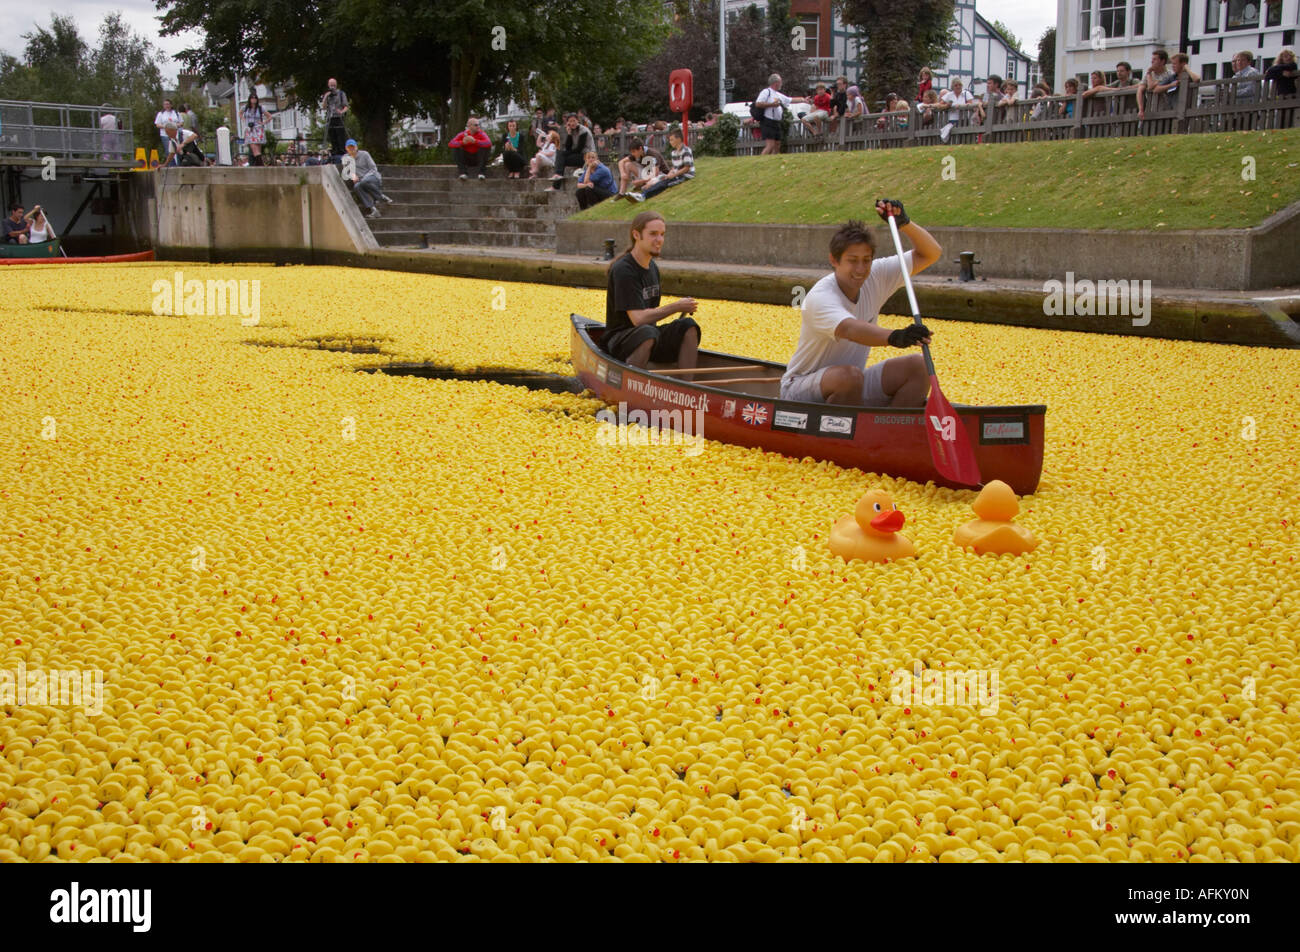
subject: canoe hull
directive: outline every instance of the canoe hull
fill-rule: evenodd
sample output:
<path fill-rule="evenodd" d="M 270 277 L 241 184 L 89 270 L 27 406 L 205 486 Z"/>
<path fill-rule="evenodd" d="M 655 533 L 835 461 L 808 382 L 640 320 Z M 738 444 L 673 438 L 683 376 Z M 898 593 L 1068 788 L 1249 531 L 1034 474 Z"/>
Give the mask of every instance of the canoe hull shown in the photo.
<path fill-rule="evenodd" d="M 599 350 L 588 330 L 603 331 L 602 325 L 573 314 L 570 336 L 573 367 L 582 383 L 608 405 L 626 404 L 627 410 L 695 412 L 702 423 L 704 438 L 802 458 L 825 460 L 844 466 L 952 488 L 970 488 L 948 481 L 935 470 L 927 441 L 924 409 L 863 408 L 802 403 L 748 395 L 663 376 L 618 362 Z M 968 434 L 984 479 L 1005 481 L 1019 496 L 1035 492 L 1041 475 L 1046 407 L 1040 406 L 954 407 Z M 775 372 L 781 365 L 745 360 L 746 367 L 761 364 Z M 736 360 L 731 355 L 710 355 Z"/>
<path fill-rule="evenodd" d="M 151 250 L 141 252 L 117 255 L 77 257 L 18 257 L 6 258 L 0 254 L 0 265 L 9 264 L 96 264 L 150 261 L 154 260 L 156 254 Z"/>
<path fill-rule="evenodd" d="M 40 259 L 60 257 L 60 239 L 57 238 L 42 242 L 21 244 L 5 242 L 0 242 L 0 258 L 27 259 Z"/>

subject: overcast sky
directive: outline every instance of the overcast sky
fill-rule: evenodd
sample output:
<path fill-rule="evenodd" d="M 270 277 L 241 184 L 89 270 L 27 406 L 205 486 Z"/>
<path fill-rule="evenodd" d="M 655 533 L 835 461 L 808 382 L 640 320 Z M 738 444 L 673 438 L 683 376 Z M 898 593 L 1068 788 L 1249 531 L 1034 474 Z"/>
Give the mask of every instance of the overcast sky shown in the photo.
<path fill-rule="evenodd" d="M 53 0 L 48 5 L 24 2 L 20 0 L 0 0 L 0 51 L 19 56 L 25 44 L 20 35 L 32 31 L 35 25 L 48 26 L 51 10 L 74 18 L 84 39 L 93 45 L 97 37 L 98 27 L 106 12 L 119 9 L 133 29 L 151 39 L 168 57 L 200 42 L 194 37 L 160 37 L 156 9 L 152 0 Z M 989 21 L 1001 19 L 1021 41 L 1027 53 L 1035 56 L 1038 37 L 1055 22 L 1056 4 L 1051 0 L 977 0 L 977 10 Z M 163 69 L 164 84 L 173 85 L 179 66 L 169 59 Z"/>

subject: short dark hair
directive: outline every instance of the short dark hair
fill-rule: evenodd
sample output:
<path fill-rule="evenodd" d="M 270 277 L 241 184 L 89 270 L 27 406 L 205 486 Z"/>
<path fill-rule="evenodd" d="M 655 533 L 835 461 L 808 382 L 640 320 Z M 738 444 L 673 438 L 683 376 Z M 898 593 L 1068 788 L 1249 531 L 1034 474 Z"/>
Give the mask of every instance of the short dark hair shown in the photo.
<path fill-rule="evenodd" d="M 1153 55 L 1159 58 L 1166 63 L 1170 60 L 1170 55 L 1167 50 L 1160 48 L 1153 51 Z"/>
<path fill-rule="evenodd" d="M 1117 65 L 1117 70 L 1121 67 L 1127 69 L 1131 74 L 1132 70 L 1132 66 L 1129 62 L 1125 61 L 1120 61 Z"/>
<path fill-rule="evenodd" d="M 644 141 L 638 136 L 634 136 L 629 143 L 629 151 L 632 151 L 645 148 Z"/>
<path fill-rule="evenodd" d="M 10 212 L 16 211 L 22 209 L 24 206 L 19 202 L 13 202 L 9 207 Z"/>
<path fill-rule="evenodd" d="M 832 236 L 830 244 L 830 254 L 834 260 L 839 261 L 845 251 L 852 245 L 862 243 L 867 244 L 871 249 L 874 255 L 876 245 L 874 235 L 862 220 L 849 220 Z"/>

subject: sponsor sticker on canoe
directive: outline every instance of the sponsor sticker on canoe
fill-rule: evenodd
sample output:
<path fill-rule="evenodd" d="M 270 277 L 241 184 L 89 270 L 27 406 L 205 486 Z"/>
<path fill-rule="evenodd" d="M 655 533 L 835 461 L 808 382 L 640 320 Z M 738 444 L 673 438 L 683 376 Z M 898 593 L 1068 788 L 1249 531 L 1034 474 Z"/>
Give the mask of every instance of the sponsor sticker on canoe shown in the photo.
<path fill-rule="evenodd" d="M 807 431 L 808 419 L 808 413 L 777 409 L 773 415 L 772 429 L 802 432 Z"/>
<path fill-rule="evenodd" d="M 733 399 L 729 399 L 724 402 L 722 414 L 723 419 L 730 419 L 735 417 L 737 406 L 737 401 Z"/>
<path fill-rule="evenodd" d="M 1020 415 L 1010 415 L 1008 416 L 980 416 L 980 444 L 1029 444 L 1028 416 Z"/>
<path fill-rule="evenodd" d="M 605 381 L 608 368 L 608 365 L 602 361 L 597 361 L 596 374 L 597 379 L 603 382 Z"/>
<path fill-rule="evenodd" d="M 760 403 L 750 402 L 744 404 L 741 410 L 741 418 L 744 423 L 760 427 L 766 425 L 770 414 L 770 407 Z"/>
<path fill-rule="evenodd" d="M 708 394 L 702 392 L 686 390 L 636 376 L 628 376 L 627 381 L 627 392 L 644 395 L 656 403 L 670 407 L 689 409 L 707 413 L 709 409 Z"/>
<path fill-rule="evenodd" d="M 607 381 L 610 386 L 621 387 L 622 383 L 622 373 L 620 369 L 613 367 L 609 367 L 607 373 Z"/>
<path fill-rule="evenodd" d="M 912 425 L 924 423 L 924 414 L 876 414 L 873 419 L 874 425 Z"/>
<path fill-rule="evenodd" d="M 844 438 L 851 438 L 854 436 L 856 416 L 852 415 L 840 415 L 823 413 L 818 422 L 817 431 L 820 435 Z"/>

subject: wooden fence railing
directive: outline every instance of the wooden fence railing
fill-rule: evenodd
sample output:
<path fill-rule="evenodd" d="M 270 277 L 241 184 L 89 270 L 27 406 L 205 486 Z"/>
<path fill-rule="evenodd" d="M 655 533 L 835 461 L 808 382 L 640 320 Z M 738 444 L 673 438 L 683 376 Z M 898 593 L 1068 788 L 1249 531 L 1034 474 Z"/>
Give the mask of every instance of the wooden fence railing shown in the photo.
<path fill-rule="evenodd" d="M 912 102 L 907 112 L 879 112 L 840 121 L 835 129 L 816 137 L 793 122 L 783 150 L 787 152 L 846 151 L 924 146 L 1145 136 L 1167 134 L 1300 128 L 1300 96 L 1278 96 L 1272 85 L 1261 80 L 1233 79 L 1182 83 L 1168 94 L 1148 95 L 1141 116 L 1134 89 L 1104 89 L 1100 91 L 1022 100 L 989 108 L 980 103 L 952 108 L 944 104 L 923 108 Z M 614 164 L 626 151 L 633 134 L 668 157 L 667 132 L 606 134 L 597 137 L 598 150 Z M 752 120 L 746 120 L 735 147 L 735 155 L 756 155 L 764 145 Z M 692 128 L 693 141 L 701 133 Z"/>

